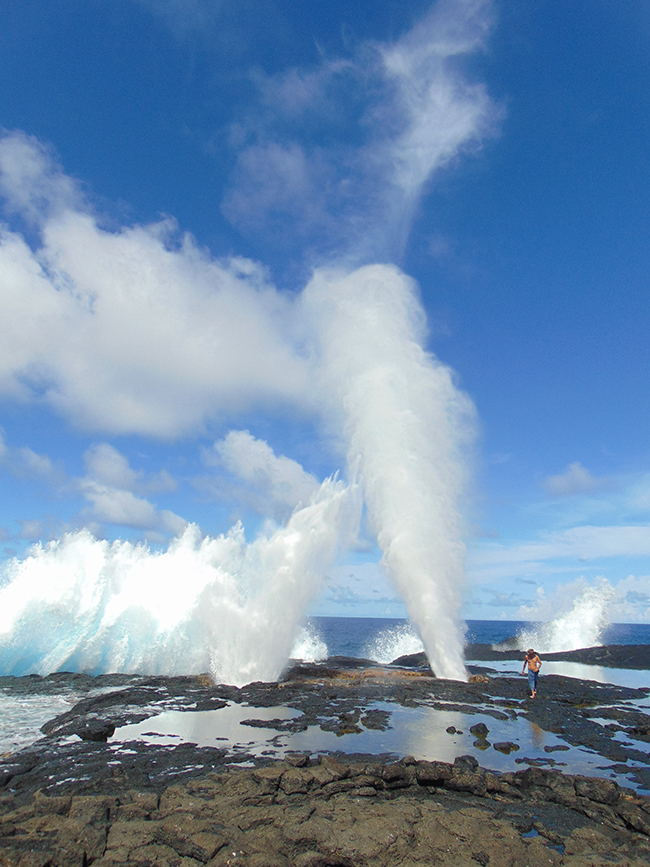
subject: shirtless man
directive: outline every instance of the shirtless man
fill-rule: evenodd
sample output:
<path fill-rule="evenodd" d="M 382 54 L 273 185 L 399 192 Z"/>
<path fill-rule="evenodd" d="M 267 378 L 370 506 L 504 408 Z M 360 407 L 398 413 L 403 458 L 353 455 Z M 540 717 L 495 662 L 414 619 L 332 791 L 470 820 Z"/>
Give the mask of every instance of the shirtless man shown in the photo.
<path fill-rule="evenodd" d="M 535 699 L 536 695 L 538 676 L 542 663 L 535 650 L 531 648 L 526 653 L 523 664 L 522 675 L 526 674 L 526 667 L 528 667 L 528 681 L 531 694 L 531 698 Z"/>

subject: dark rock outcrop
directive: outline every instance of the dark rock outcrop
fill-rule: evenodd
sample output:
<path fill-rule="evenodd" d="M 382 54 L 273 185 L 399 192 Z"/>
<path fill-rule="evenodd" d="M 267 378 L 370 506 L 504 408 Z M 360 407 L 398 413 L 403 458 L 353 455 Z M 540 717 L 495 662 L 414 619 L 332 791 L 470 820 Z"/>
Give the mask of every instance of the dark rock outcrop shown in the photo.
<path fill-rule="evenodd" d="M 605 645 L 575 650 L 541 654 L 543 660 L 575 662 L 614 668 L 645 670 L 650 668 L 650 645 Z M 523 660 L 524 650 L 507 649 L 486 644 L 470 644 L 465 648 L 466 658 L 474 661 Z M 427 660 L 423 653 L 402 659 L 401 665 L 422 665 Z"/>
<path fill-rule="evenodd" d="M 604 759 L 599 771 L 625 776 L 650 789 L 650 760 L 645 745 L 647 692 L 553 676 L 542 677 L 537 701 L 527 699 L 525 679 L 494 677 L 489 670 L 473 683 L 435 679 L 428 668 L 367 665 L 357 659 L 323 663 L 290 667 L 280 683 L 254 683 L 242 688 L 213 684 L 204 676 L 180 678 L 125 676 L 88 677 L 63 673 L 46 678 L 3 678 L 1 688 L 16 695 L 75 695 L 75 707 L 42 726 L 45 737 L 18 753 L 0 758 L 0 866 L 8 867 L 69 867 L 166 864 L 173 866 L 244 864 L 250 867 L 289 867 L 440 864 L 522 867 L 548 865 L 640 865 L 650 862 L 650 802 L 610 779 L 564 774 L 553 767 L 576 745 Z M 393 727 L 397 709 L 426 708 L 433 721 L 437 711 L 472 715 L 480 754 L 460 756 L 452 763 L 386 756 L 320 755 L 297 752 L 275 760 L 278 740 L 309 728 L 338 734 L 348 749 L 360 730 L 380 732 Z M 195 711 L 222 709 L 228 704 L 247 705 L 245 723 L 254 739 L 257 729 L 274 729 L 268 749 L 254 755 L 249 744 L 201 747 L 190 743 L 163 746 L 138 741 L 106 742 L 112 727 L 149 719 L 166 710 Z M 484 767 L 519 747 L 513 740 L 487 741 L 486 734 L 516 737 L 507 727 L 521 717 L 559 741 L 525 757 L 512 757 L 514 771 L 499 774 Z M 291 719 L 270 709 L 290 708 Z M 452 739 L 459 732 L 455 726 L 446 727 Z"/>
<path fill-rule="evenodd" d="M 325 756 L 313 763 L 305 757 L 253 769 L 228 769 L 165 788 L 161 793 L 131 789 L 92 795 L 45 796 L 39 792 L 24 801 L 10 793 L 0 798 L 0 863 L 5 867 L 69 867 L 133 865 L 169 865 L 173 867 L 244 865 L 251 867 L 315 867 L 321 865 L 356 867 L 394 867 L 401 864 L 480 865 L 494 867 L 613 865 L 641 867 L 650 861 L 650 801 L 619 788 L 615 783 L 536 769 L 501 776 L 481 769 L 472 757 L 460 757 L 454 764 L 415 761 L 379 762 L 370 758 L 352 763 Z"/>

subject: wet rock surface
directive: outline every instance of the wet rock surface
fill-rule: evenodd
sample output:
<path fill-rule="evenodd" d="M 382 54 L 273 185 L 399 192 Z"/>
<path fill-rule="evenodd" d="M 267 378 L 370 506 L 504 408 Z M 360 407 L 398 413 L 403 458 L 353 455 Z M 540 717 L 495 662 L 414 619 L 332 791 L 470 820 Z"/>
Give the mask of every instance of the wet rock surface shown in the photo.
<path fill-rule="evenodd" d="M 489 735 L 495 724 L 523 719 L 560 738 L 564 745 L 592 750 L 603 759 L 602 772 L 626 770 L 628 780 L 650 791 L 650 759 L 647 746 L 650 735 L 650 690 L 626 688 L 552 675 L 541 678 L 538 699 L 529 700 L 525 678 L 488 676 L 471 684 L 435 679 L 428 668 L 423 670 L 377 665 L 364 660 L 332 659 L 323 664 L 294 664 L 279 683 L 254 683 L 242 688 L 212 684 L 207 676 L 179 677 L 87 676 L 61 673 L 47 677 L 1 678 L 0 687 L 8 695 L 50 695 L 66 691 L 82 697 L 71 709 L 42 725 L 43 739 L 18 754 L 0 759 L 0 781 L 19 776 L 22 786 L 37 787 L 45 767 L 53 786 L 59 778 L 90 776 L 96 779 L 94 744 L 104 743 L 114 729 L 149 719 L 167 710 L 190 711 L 216 710 L 230 704 L 251 706 L 243 721 L 250 728 L 274 729 L 279 735 L 314 728 L 345 738 L 366 730 L 383 731 L 392 727 L 393 708 L 422 708 L 473 715 L 475 722 L 466 726 L 482 746 L 505 754 L 504 744 L 513 740 L 511 736 Z M 158 748 L 135 741 L 130 746 L 132 753 L 119 756 L 124 766 L 142 767 L 141 749 L 156 769 L 180 768 L 185 758 L 179 759 L 188 745 Z M 244 749 L 237 752 L 206 748 L 216 761 L 264 761 L 263 757 L 251 757 Z M 277 707 L 291 710 L 291 719 L 267 712 L 261 719 L 255 708 L 272 709 Z M 197 749 L 196 765 L 207 766 L 214 759 Z M 562 756 L 534 759 L 552 767 Z M 15 764 L 33 769 L 14 773 Z M 529 762 L 525 755 L 515 761 Z M 69 774 L 71 762 L 77 770 Z"/>
<path fill-rule="evenodd" d="M 528 700 L 525 679 L 494 676 L 486 665 L 471 684 L 437 680 L 426 667 L 381 666 L 362 660 L 330 659 L 324 664 L 294 665 L 279 683 L 255 683 L 242 688 L 212 684 L 207 677 L 88 676 L 62 673 L 45 678 L 0 678 L 0 689 L 12 697 L 68 694 L 80 700 L 71 709 L 43 725 L 43 738 L 29 747 L 0 759 L 0 864 L 24 867 L 75 864 L 180 864 L 321 865 L 412 864 L 629 864 L 649 864 L 650 801 L 610 779 L 563 774 L 558 770 L 567 749 L 578 747 L 599 753 L 603 778 L 616 773 L 650 791 L 650 758 L 648 754 L 649 692 L 550 675 L 541 679 L 538 699 Z M 243 746 L 153 745 L 139 741 L 109 743 L 111 729 L 149 719 L 165 711 L 215 710 L 228 705 L 247 705 L 243 721 L 254 737 L 256 727 L 275 730 L 278 738 L 313 727 L 338 736 L 348 753 L 287 755 L 283 761 L 271 737 L 268 750 L 254 755 Z M 394 711 L 402 708 L 427 708 L 471 714 L 475 721 L 467 726 L 481 745 L 480 762 L 473 756 L 459 756 L 453 763 L 350 754 L 358 732 L 391 729 Z M 562 740 L 539 755 L 523 755 L 514 741 L 495 736 L 495 727 L 523 718 Z M 487 770 L 491 759 L 510 755 L 520 771 L 497 774 Z M 453 737 L 457 728 L 441 729 L 445 738 Z M 291 708 L 292 719 L 274 710 Z"/>

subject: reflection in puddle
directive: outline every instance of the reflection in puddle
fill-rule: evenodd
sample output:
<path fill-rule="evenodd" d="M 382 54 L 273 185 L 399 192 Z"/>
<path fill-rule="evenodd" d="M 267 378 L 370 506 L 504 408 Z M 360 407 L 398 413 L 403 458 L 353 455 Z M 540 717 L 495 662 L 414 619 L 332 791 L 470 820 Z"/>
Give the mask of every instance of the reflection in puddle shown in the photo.
<path fill-rule="evenodd" d="M 373 705 L 377 709 L 392 711 L 390 721 L 392 728 L 385 731 L 363 731 L 359 734 L 340 737 L 331 732 L 324 732 L 314 726 L 303 732 L 293 734 L 285 741 L 289 750 L 317 752 L 324 750 L 378 754 L 391 753 L 400 756 L 411 755 L 418 759 L 452 762 L 458 755 L 475 754 L 482 766 L 499 770 L 518 770 L 515 756 L 533 755 L 545 746 L 562 743 L 557 736 L 543 731 L 523 718 L 516 720 L 496 720 L 488 716 L 472 715 L 454 711 L 439 710 L 429 707 L 406 708 L 385 703 Z M 469 731 L 477 722 L 484 722 L 489 730 L 487 740 L 490 746 L 486 750 L 476 745 L 477 737 Z M 509 755 L 494 750 L 493 744 L 512 741 L 520 748 Z M 455 733 L 446 732 L 453 726 Z M 568 752 L 561 756 L 563 762 Z"/>
<path fill-rule="evenodd" d="M 110 739 L 110 743 L 136 740 L 161 746 L 183 743 L 191 743 L 201 747 L 218 747 L 232 749 L 243 748 L 252 753 L 259 754 L 261 748 L 268 748 L 270 740 L 278 736 L 278 732 L 271 728 L 252 727 L 241 725 L 242 720 L 290 720 L 300 717 L 301 713 L 293 708 L 283 707 L 257 708 L 246 705 L 233 704 L 220 709 L 207 711 L 167 711 L 136 724 L 119 727 Z"/>
<path fill-rule="evenodd" d="M 498 720 L 480 713 L 473 715 L 427 707 L 408 708 L 386 703 L 376 703 L 367 708 L 390 711 L 390 729 L 384 731 L 363 729 L 360 733 L 351 733 L 340 736 L 314 725 L 300 732 L 279 732 L 272 728 L 241 725 L 243 720 L 296 720 L 303 714 L 290 707 L 258 708 L 233 704 L 221 709 L 209 711 L 180 711 L 166 712 L 137 724 L 118 728 L 109 743 L 119 750 L 127 741 L 138 740 L 161 746 L 189 743 L 226 749 L 234 755 L 243 752 L 258 756 L 266 755 L 281 757 L 288 752 L 339 752 L 373 754 L 392 754 L 399 757 L 411 755 L 418 759 L 452 762 L 459 755 L 473 754 L 483 767 L 497 771 L 515 771 L 526 767 L 525 759 L 533 759 L 546 766 L 556 765 L 568 773 L 601 776 L 607 760 L 585 748 L 570 747 L 557 752 L 552 748 L 569 746 L 556 735 L 545 731 L 525 718 Z M 480 743 L 469 729 L 480 721 L 488 726 L 487 743 Z M 494 744 L 512 742 L 519 748 L 509 754 L 494 750 Z M 621 785 L 631 785 L 625 775 L 615 775 Z"/>
<path fill-rule="evenodd" d="M 532 734 L 532 738 L 536 749 L 541 750 L 547 745 L 546 740 L 546 734 L 535 722 L 529 722 Z"/>

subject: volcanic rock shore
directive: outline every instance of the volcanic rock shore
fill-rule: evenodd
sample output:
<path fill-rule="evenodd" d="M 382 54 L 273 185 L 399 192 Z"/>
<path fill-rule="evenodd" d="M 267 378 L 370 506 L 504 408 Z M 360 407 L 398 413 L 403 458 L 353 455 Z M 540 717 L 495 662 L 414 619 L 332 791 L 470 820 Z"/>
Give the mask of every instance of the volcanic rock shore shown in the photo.
<path fill-rule="evenodd" d="M 427 667 L 379 666 L 368 661 L 339 658 L 320 664 L 292 666 L 280 683 L 259 683 L 240 688 L 213 684 L 205 677 L 90 676 L 62 673 L 46 677 L 0 678 L 0 693 L 13 699 L 67 694 L 76 705 L 42 726 L 43 737 L 25 749 L 0 758 L 0 865 L 11 867 L 142 865 L 214 865 L 360 867 L 367 865 L 561 865 L 641 865 L 650 863 L 650 800 L 624 785 L 625 780 L 650 790 L 648 689 L 630 689 L 554 676 L 544 677 L 537 700 L 528 700 L 524 680 L 497 676 L 486 667 L 473 669 L 473 683 L 436 680 Z M 473 716 L 470 728 L 479 757 L 459 754 L 454 761 L 423 761 L 410 756 L 354 754 L 355 736 L 392 729 L 398 710 L 424 708 Z M 204 711 L 239 705 L 250 711 L 246 731 L 276 730 L 262 751 L 231 743 L 206 746 L 181 742 L 165 745 L 116 738 L 121 726 L 142 721 L 155 726 L 155 716 L 166 711 Z M 516 742 L 495 742 L 491 731 L 516 725 L 523 719 L 554 737 L 554 745 L 531 757 L 513 751 L 513 770 L 501 773 L 486 769 L 499 757 L 519 748 Z M 290 753 L 282 745 L 294 732 L 323 731 L 341 743 L 340 751 Z M 578 748 L 601 758 L 601 778 L 560 772 L 564 751 Z"/>
<path fill-rule="evenodd" d="M 302 755 L 266 767 L 249 770 L 230 768 L 168 787 L 160 793 L 136 789 L 113 794 L 44 796 L 39 790 L 25 802 L 10 792 L 0 799 L 0 863 L 9 867 L 68 867 L 129 865 L 183 867 L 246 865 L 253 867 L 364 867 L 372 865 L 427 865 L 515 867 L 624 865 L 638 867 L 650 863 L 650 800 L 622 790 L 616 783 L 540 769 L 498 775 L 483 771 L 471 757 L 461 757 L 453 764 L 406 759 L 395 763 L 367 760 L 341 762 L 323 755 L 315 763 Z"/>

